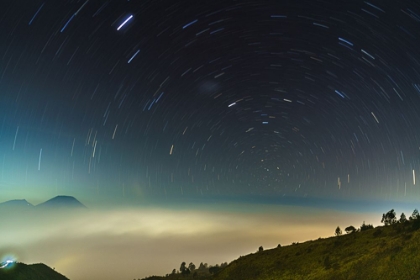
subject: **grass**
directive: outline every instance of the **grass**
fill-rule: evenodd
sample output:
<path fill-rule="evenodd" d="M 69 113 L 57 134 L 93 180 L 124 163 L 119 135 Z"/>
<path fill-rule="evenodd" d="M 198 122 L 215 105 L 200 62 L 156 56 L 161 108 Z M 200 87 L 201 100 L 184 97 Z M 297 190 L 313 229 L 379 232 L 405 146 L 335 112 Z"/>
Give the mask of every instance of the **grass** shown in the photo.
<path fill-rule="evenodd" d="M 249 255 L 234 261 L 214 278 L 218 280 L 253 279 L 257 280 L 280 279 L 303 279 L 307 280 L 348 279 L 420 279 L 420 232 L 411 230 L 410 223 L 384 227 L 380 227 L 362 232 L 358 232 L 341 236 L 318 240 L 269 250 Z"/>
<path fill-rule="evenodd" d="M 304 280 L 327 280 L 354 279 L 375 280 L 380 279 L 399 280 L 406 280 L 420 279 L 420 231 L 412 229 L 413 222 L 408 222 L 404 224 L 396 224 L 389 226 L 384 226 L 359 232 L 281 247 L 250 254 L 233 261 L 226 267 L 214 275 L 204 275 L 195 278 L 191 275 L 184 275 L 178 274 L 167 277 L 158 277 L 153 279 L 165 279 L 169 280 L 186 279 L 239 280 Z"/>

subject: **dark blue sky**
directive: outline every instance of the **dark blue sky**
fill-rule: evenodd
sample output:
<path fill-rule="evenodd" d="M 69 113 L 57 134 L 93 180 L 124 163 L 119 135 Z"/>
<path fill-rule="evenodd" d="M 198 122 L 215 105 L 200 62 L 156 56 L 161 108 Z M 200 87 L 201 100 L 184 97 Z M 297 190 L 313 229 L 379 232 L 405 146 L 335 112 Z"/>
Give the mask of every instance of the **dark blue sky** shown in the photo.
<path fill-rule="evenodd" d="M 415 182 L 415 173 L 419 173 L 420 119 L 420 56 L 418 49 L 420 34 L 420 5 L 414 1 L 200 1 L 16 1 L 0 2 L 0 186 L 5 199 L 19 197 L 45 199 L 57 194 L 70 194 L 87 200 L 157 197 L 165 198 L 178 197 L 256 196 L 335 199 L 396 200 L 416 200 L 420 193 Z"/>

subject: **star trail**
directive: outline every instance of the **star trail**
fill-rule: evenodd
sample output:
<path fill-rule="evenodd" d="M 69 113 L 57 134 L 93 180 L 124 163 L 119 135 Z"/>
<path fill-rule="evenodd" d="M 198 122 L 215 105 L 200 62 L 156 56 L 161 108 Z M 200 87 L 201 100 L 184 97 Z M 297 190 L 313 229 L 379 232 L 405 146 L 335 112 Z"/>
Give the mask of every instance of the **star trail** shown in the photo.
<path fill-rule="evenodd" d="M 417 199 L 420 194 L 415 178 L 420 168 L 420 64 L 420 4 L 415 1 L 218 1 L 59 1 L 3 1 L 0 5 L 0 188 L 11 197 L 16 193 L 73 193 L 83 197 L 172 197 L 249 196 L 388 199 L 403 200 Z"/>

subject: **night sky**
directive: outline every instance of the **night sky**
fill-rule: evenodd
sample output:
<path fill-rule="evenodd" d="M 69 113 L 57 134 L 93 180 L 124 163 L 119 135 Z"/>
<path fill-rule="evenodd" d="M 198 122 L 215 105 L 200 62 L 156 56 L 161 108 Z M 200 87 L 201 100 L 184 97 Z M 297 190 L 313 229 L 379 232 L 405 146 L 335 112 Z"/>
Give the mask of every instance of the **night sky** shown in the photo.
<path fill-rule="evenodd" d="M 420 5 L 415 1 L 180 1 L 46 1 L 2 0 L 0 6 L 0 185 L 5 198 L 51 197 L 60 194 L 75 194 L 79 199 L 155 197 L 169 199 L 176 197 L 254 196 L 311 198 L 415 199 L 420 194 L 415 181 L 415 173 L 420 174 L 420 108 L 420 54 L 418 50 L 420 33 Z"/>
<path fill-rule="evenodd" d="M 362 221 L 378 226 L 382 213 L 392 208 L 409 216 L 419 201 L 420 191 L 416 177 L 420 172 L 420 4 L 417 0 L 376 0 L 368 1 L 346 0 L 235 1 L 87 0 L 0 0 L 0 202 L 12 199 L 26 199 L 34 205 L 58 195 L 73 195 L 90 209 L 84 214 L 56 213 L 40 217 L 35 213 L 22 216 L 1 215 L 0 258 L 10 255 L 25 263 L 44 262 L 74 280 L 107 279 L 129 279 L 169 273 L 182 262 L 219 264 L 256 251 L 260 245 L 268 248 L 333 235 L 336 227 L 360 226 Z"/>

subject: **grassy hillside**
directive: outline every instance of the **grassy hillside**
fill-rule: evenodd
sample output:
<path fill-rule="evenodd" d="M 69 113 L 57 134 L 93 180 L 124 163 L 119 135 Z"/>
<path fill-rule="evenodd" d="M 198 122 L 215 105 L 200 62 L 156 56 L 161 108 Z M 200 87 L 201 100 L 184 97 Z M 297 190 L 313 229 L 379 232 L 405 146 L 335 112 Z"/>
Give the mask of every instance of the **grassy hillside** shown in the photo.
<path fill-rule="evenodd" d="M 397 224 L 392 226 L 380 227 L 362 232 L 358 232 L 346 235 L 308 242 L 260 252 L 243 257 L 233 262 L 216 276 L 214 280 L 256 279 L 324 279 L 420 279 L 420 231 L 410 231 L 410 225 Z"/>
<path fill-rule="evenodd" d="M 67 280 L 69 279 L 49 267 L 43 264 L 35 264 L 29 265 L 22 263 L 15 263 L 9 268 L 4 269 L 0 269 L 0 280 Z"/>
<path fill-rule="evenodd" d="M 309 280 L 348 279 L 388 279 L 392 280 L 401 279 L 420 279 L 420 230 L 413 230 L 413 222 L 380 227 L 359 232 L 286 246 L 254 253 L 240 258 L 234 261 L 214 275 L 199 279 L 224 280 L 262 280 L 301 279 Z M 153 278 L 157 279 L 198 279 L 191 276 L 178 274 L 164 278 Z"/>
<path fill-rule="evenodd" d="M 166 277 L 158 276 L 152 276 L 144 278 L 143 280 L 185 280 L 189 279 L 200 280 L 207 280 L 214 279 L 212 274 L 210 274 L 208 270 L 195 270 L 194 272 L 187 275 L 179 274 L 181 273 L 167 275 Z"/>

